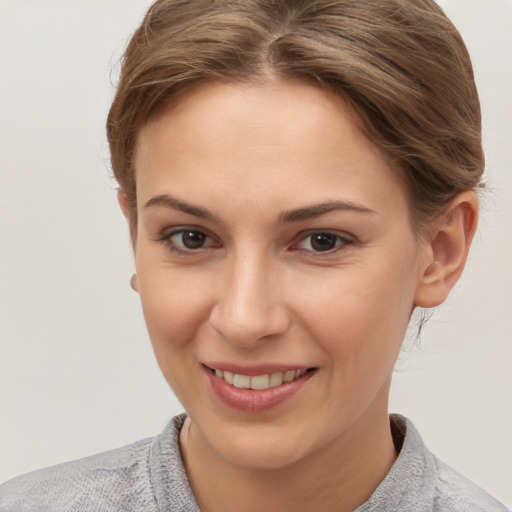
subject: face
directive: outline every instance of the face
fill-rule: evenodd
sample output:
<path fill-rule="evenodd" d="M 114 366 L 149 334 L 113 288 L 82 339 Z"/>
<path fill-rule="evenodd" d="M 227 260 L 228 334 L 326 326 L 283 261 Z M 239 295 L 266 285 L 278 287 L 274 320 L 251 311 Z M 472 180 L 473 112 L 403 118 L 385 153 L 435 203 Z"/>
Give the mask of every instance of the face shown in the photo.
<path fill-rule="evenodd" d="M 262 85 L 207 84 L 190 92 L 176 104 L 141 129 L 136 158 L 138 221 L 135 251 L 138 286 L 148 330 L 161 371 L 190 416 L 205 446 L 223 459 L 247 467 L 281 467 L 311 456 L 328 446 L 342 442 L 355 427 L 360 431 L 371 430 L 376 418 L 387 417 L 387 399 L 392 370 L 410 317 L 422 272 L 422 247 L 412 230 L 405 191 L 381 151 L 364 136 L 352 111 L 339 99 L 313 86 L 296 82 L 278 82 Z"/>

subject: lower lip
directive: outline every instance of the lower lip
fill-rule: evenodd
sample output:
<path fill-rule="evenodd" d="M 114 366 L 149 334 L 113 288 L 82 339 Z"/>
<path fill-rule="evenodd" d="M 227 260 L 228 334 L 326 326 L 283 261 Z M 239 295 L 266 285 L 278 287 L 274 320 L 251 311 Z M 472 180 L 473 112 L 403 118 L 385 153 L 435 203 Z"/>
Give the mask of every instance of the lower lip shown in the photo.
<path fill-rule="evenodd" d="M 221 403 L 229 407 L 243 412 L 256 413 L 267 411 L 277 407 L 293 397 L 297 393 L 298 393 L 316 372 L 314 371 L 309 371 L 301 377 L 291 382 L 263 390 L 241 389 L 231 385 L 222 379 L 217 377 L 209 368 L 203 367 L 204 371 L 208 379 L 211 389 L 213 393 Z"/>

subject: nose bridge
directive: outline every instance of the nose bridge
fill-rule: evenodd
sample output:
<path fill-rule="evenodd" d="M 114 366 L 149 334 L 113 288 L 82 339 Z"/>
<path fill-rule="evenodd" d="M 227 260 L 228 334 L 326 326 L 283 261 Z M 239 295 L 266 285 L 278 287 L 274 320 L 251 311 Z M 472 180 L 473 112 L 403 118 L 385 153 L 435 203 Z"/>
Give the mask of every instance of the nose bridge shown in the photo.
<path fill-rule="evenodd" d="M 222 336 L 233 344 L 250 346 L 264 338 L 284 332 L 288 326 L 289 320 L 279 283 L 279 270 L 276 263 L 264 250 L 235 251 L 232 257 L 225 267 L 220 283 L 217 302 L 212 310 L 211 323 Z"/>

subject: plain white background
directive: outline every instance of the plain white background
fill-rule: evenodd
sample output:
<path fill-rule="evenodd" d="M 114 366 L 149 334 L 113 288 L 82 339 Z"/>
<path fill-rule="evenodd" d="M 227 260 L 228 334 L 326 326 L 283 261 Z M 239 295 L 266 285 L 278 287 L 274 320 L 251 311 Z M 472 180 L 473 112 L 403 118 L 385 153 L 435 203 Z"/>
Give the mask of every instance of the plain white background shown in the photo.
<path fill-rule="evenodd" d="M 0 0 L 0 337 L 0 481 L 34 469 L 113 448 L 158 433 L 171 416 L 182 410 L 157 369 L 136 296 L 128 285 L 133 266 L 127 230 L 115 200 L 115 185 L 108 176 L 108 150 L 104 133 L 104 123 L 124 44 L 150 3 L 145 0 Z M 407 342 L 397 365 L 390 409 L 407 415 L 416 423 L 429 447 L 440 457 L 506 503 L 512 504 L 512 205 L 512 2 L 508 0 L 443 0 L 441 4 L 462 32 L 472 54 L 483 107 L 489 193 L 484 197 L 481 224 L 466 273 L 446 304 L 437 310 L 424 333 L 420 349 Z"/>

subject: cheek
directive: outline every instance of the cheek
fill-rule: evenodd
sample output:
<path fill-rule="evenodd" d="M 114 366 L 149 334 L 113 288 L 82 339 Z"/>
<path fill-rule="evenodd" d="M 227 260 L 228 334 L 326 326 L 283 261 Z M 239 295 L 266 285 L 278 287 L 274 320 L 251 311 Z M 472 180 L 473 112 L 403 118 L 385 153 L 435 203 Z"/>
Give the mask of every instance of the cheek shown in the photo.
<path fill-rule="evenodd" d="M 207 324 L 211 307 L 211 301 L 209 296 L 207 283 L 200 287 L 201 278 L 186 271 L 173 271 L 168 268 L 160 270 L 156 267 L 146 272 L 144 265 L 139 265 L 139 292 L 143 311 L 148 331 L 158 363 L 168 382 L 175 388 L 180 374 L 190 370 L 194 362 L 190 348 L 193 344 L 198 332 Z"/>
<path fill-rule="evenodd" d="M 312 335 L 332 359 L 333 364 L 351 361 L 353 367 L 383 364 L 389 366 L 393 364 L 406 332 L 413 304 L 415 286 L 414 269 L 404 261 L 386 265 L 368 265 L 358 271 L 339 269 L 333 274 L 332 279 L 326 280 L 313 293 L 301 295 L 306 298 L 300 307 L 304 321 Z"/>
<path fill-rule="evenodd" d="M 203 316 L 205 305 L 198 301 L 198 294 L 186 289 L 181 280 L 152 280 L 148 282 L 141 281 L 140 289 L 141 303 L 151 339 L 156 344 L 171 345 L 175 347 L 185 344 L 190 340 L 192 334 L 197 328 Z"/>
<path fill-rule="evenodd" d="M 333 428 L 338 431 L 357 418 L 380 395 L 382 400 L 381 407 L 387 407 L 386 394 L 379 394 L 380 390 L 385 390 L 389 383 L 408 323 L 413 293 L 404 290 L 405 273 L 394 270 L 386 274 L 367 268 L 361 272 L 340 271 L 338 277 L 325 284 L 314 294 L 302 294 L 307 297 L 301 308 L 301 317 L 305 328 L 323 354 L 327 371 L 320 373 L 326 393 L 333 397 L 329 404 L 318 404 L 322 411 L 319 416 L 331 414 Z M 403 279 L 399 280 L 400 273 Z"/>

